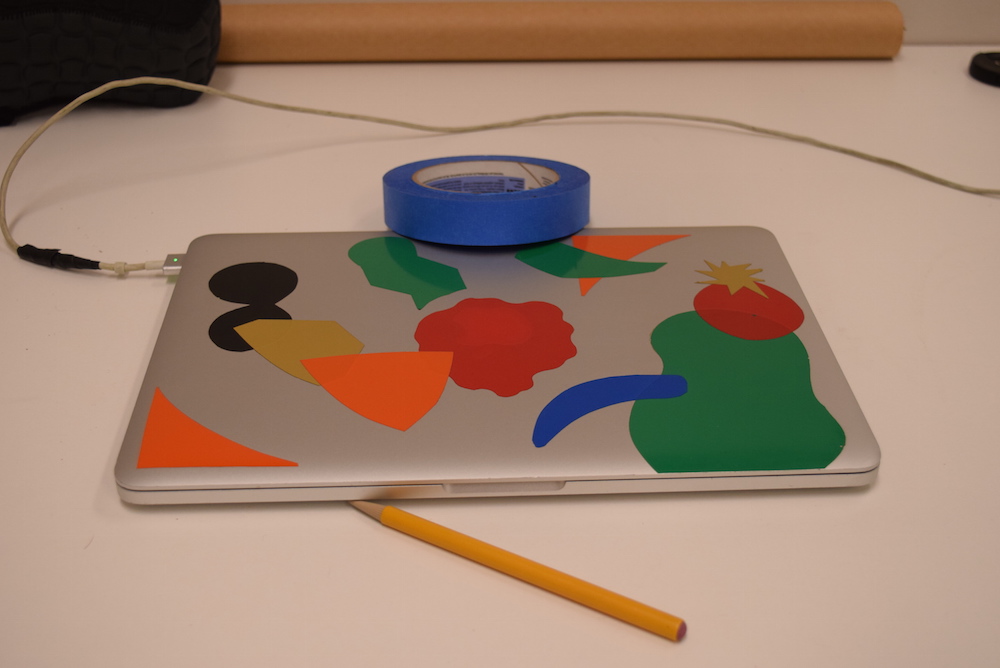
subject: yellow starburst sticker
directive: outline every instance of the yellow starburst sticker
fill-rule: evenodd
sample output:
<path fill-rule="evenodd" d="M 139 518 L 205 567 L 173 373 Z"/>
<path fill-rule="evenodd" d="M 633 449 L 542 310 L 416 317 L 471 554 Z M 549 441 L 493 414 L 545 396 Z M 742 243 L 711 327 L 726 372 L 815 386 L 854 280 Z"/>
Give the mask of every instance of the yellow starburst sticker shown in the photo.
<path fill-rule="evenodd" d="M 698 281 L 699 284 L 725 285 L 729 290 L 730 294 L 735 294 L 740 288 L 746 288 L 767 298 L 767 296 L 757 283 L 764 280 L 752 277 L 763 269 L 749 269 L 750 263 L 738 265 L 730 265 L 723 261 L 719 267 L 708 261 L 705 261 L 711 270 L 695 270 L 699 273 L 705 274 L 715 280 Z"/>

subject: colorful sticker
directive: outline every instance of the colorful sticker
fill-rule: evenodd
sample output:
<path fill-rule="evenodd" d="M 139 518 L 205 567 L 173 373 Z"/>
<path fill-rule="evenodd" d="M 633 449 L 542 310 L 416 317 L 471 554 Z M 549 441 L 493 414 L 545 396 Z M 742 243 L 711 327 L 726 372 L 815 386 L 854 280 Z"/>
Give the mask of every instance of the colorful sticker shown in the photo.
<path fill-rule="evenodd" d="M 645 399 L 669 399 L 680 396 L 687 392 L 687 382 L 683 377 L 672 375 L 631 375 L 602 378 L 577 385 L 562 392 L 546 405 L 540 413 L 535 424 L 532 439 L 535 447 L 543 447 L 567 426 L 576 420 L 592 412 L 615 404 Z"/>
<path fill-rule="evenodd" d="M 455 353 L 450 377 L 460 386 L 469 389 L 488 389 L 500 396 L 509 397 L 531 388 L 536 373 L 557 368 L 578 352 L 571 339 L 573 327 L 563 319 L 562 310 L 547 302 L 531 302 L 515 304 L 492 298 L 481 299 L 469 298 L 448 309 L 428 315 L 419 324 L 414 335 L 421 351 L 447 351 Z"/>
<path fill-rule="evenodd" d="M 697 294 L 694 300 L 694 308 L 705 321 L 717 329 L 738 337 L 750 340 L 762 340 L 780 337 L 795 331 L 804 322 L 804 313 L 797 303 L 782 292 L 763 284 L 763 280 L 755 277 L 762 269 L 750 269 L 748 264 L 730 266 L 724 261 L 719 267 L 707 261 L 710 270 L 696 270 L 714 280 L 697 282 L 709 285 Z"/>
<path fill-rule="evenodd" d="M 261 319 L 236 327 L 236 333 L 264 358 L 280 369 L 302 380 L 315 384 L 319 384 L 309 373 L 301 361 L 305 359 L 360 353 L 364 345 L 335 321 L 275 320 Z"/>
<path fill-rule="evenodd" d="M 401 431 L 407 430 L 435 406 L 444 391 L 452 364 L 452 354 L 448 352 L 396 352 L 338 356 L 303 360 L 303 364 L 312 376 L 335 398 L 348 408 L 366 418 Z"/>
<path fill-rule="evenodd" d="M 456 268 L 418 256 L 415 245 L 411 240 L 399 237 L 379 237 L 359 242 L 350 248 L 348 255 L 351 260 L 361 267 L 369 283 L 373 286 L 410 295 L 419 310 L 437 298 L 465 289 L 465 284 L 459 272 Z"/>
<path fill-rule="evenodd" d="M 214 432 L 200 424 L 175 407 L 165 396 L 160 389 L 156 388 L 146 423 L 139 454 L 137 468 L 220 467 L 250 467 L 299 466 L 294 462 L 268 455 L 239 444 Z"/>
<path fill-rule="evenodd" d="M 690 236 L 686 235 L 580 235 L 572 237 L 572 243 L 575 248 L 606 257 L 622 260 L 630 260 L 637 255 L 662 244 Z M 581 296 L 586 295 L 595 284 L 599 281 L 600 277 L 579 278 Z"/>
<path fill-rule="evenodd" d="M 652 272 L 664 266 L 664 262 L 641 262 L 617 259 L 596 254 L 559 242 L 555 242 L 529 248 L 515 254 L 516 259 L 534 268 L 561 278 L 600 278 L 633 275 Z"/>
<path fill-rule="evenodd" d="M 291 315 L 276 305 L 296 288 L 298 281 L 296 273 L 283 265 L 265 262 L 254 262 L 231 266 L 221 270 L 212 276 L 208 286 L 213 295 L 225 301 L 248 305 L 219 316 L 209 327 L 209 337 L 221 349 L 236 352 L 245 352 L 253 349 L 234 329 L 239 326 L 260 319 L 290 319 Z"/>
<path fill-rule="evenodd" d="M 847 441 L 843 429 L 812 392 L 808 352 L 795 334 L 763 340 L 747 340 L 713 328 L 695 311 L 669 317 L 657 326 L 651 335 L 651 344 L 663 362 L 663 373 L 683 376 L 690 384 L 684 396 L 666 400 L 652 399 L 635 401 L 628 426 L 636 448 L 657 473 L 675 472 L 810 469 L 827 467 L 838 455 Z"/>

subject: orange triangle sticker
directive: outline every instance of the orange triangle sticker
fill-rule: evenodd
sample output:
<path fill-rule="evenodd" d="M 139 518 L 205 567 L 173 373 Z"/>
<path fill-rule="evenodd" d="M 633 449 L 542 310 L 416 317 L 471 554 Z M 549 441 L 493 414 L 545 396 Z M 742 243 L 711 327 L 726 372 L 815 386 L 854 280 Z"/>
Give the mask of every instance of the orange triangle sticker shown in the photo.
<path fill-rule="evenodd" d="M 335 398 L 348 408 L 368 419 L 402 431 L 407 430 L 436 405 L 446 385 L 451 368 L 453 352 L 420 351 L 342 355 L 307 360 L 303 360 L 304 365 L 312 376 Z"/>
<path fill-rule="evenodd" d="M 662 244 L 689 236 L 690 235 L 620 235 L 596 236 L 585 235 L 572 237 L 573 246 L 578 249 L 607 257 L 622 260 L 628 260 L 645 251 Z M 586 294 L 601 278 L 579 278 L 581 296 Z"/>
<path fill-rule="evenodd" d="M 241 445 L 206 428 L 176 408 L 165 396 L 160 389 L 156 388 L 146 424 L 136 468 L 225 467 L 268 466 L 297 466 L 297 463 L 271 456 Z"/>
<path fill-rule="evenodd" d="M 590 290 L 601 278 L 597 277 L 595 278 L 581 278 L 577 280 L 579 280 L 580 290 L 581 296 L 585 296 Z"/>

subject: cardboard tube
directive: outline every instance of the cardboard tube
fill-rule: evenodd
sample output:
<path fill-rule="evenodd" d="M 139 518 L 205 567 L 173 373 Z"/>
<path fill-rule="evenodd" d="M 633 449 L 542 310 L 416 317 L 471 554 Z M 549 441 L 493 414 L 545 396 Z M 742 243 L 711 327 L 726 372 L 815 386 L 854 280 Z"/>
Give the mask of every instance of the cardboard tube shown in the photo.
<path fill-rule="evenodd" d="M 903 18 L 892 2 L 659 2 L 655 1 L 515 2 L 449 2 L 266 4 L 223 5 L 220 62 L 331 62 L 740 59 L 892 58 L 902 44 Z"/>

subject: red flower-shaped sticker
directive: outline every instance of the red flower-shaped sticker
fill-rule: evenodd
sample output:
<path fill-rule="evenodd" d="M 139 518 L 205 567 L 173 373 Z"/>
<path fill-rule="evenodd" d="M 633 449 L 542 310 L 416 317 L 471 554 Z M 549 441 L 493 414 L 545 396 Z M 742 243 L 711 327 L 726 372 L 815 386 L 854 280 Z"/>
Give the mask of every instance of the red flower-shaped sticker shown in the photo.
<path fill-rule="evenodd" d="M 451 351 L 454 355 L 450 376 L 457 385 L 469 389 L 488 389 L 500 396 L 512 396 L 532 387 L 534 374 L 557 368 L 578 352 L 570 339 L 574 328 L 563 319 L 563 312 L 552 304 L 538 301 L 516 304 L 493 298 L 478 299 L 469 298 L 448 309 L 428 315 L 419 324 L 414 335 L 421 351 Z"/>

